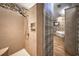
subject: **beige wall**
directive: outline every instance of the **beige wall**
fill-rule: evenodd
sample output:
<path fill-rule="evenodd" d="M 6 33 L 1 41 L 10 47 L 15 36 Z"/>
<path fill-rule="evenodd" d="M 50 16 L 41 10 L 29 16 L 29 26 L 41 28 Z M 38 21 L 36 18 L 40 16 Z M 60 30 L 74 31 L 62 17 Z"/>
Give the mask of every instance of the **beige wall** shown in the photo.
<path fill-rule="evenodd" d="M 34 56 L 35 55 L 44 55 L 42 54 L 43 50 L 43 4 L 37 4 L 31 8 L 27 11 L 27 17 L 25 18 L 21 15 L 19 13 L 13 12 L 13 11 L 2 8 L 0 8 L 0 34 L 1 32 L 0 37 L 0 48 L 3 48 L 8 46 L 9 48 L 8 55 L 9 53 L 9 55 L 14 53 L 19 50 L 25 47 L 26 49 L 29 53 L 29 54 Z M 35 31 L 32 31 L 31 28 L 31 23 L 35 23 Z M 25 32 L 25 36 L 24 34 Z"/>
<path fill-rule="evenodd" d="M 27 22 L 26 22 L 26 26 L 24 26 L 28 28 L 26 28 L 27 33 L 26 36 L 26 42 L 25 44 L 26 48 L 25 46 L 26 50 L 31 54 L 29 55 L 34 55 L 32 56 L 37 55 L 42 55 L 43 50 L 42 52 L 43 48 L 42 50 L 43 46 L 43 41 L 42 43 L 43 39 L 43 4 L 37 4 L 31 8 L 27 11 L 28 15 L 26 21 L 29 21 L 28 22 L 28 26 L 27 26 Z M 35 31 L 31 31 L 31 23 L 35 23 Z M 27 37 L 28 35 L 29 32 L 29 37 Z M 27 29 L 28 29 L 29 30 L 27 30 Z"/>
<path fill-rule="evenodd" d="M 8 46 L 9 48 L 8 54 L 10 55 L 11 54 L 23 48 L 24 46 L 24 20 L 23 19 L 25 18 L 18 13 L 5 9 L 0 7 L 0 48 L 3 48 Z"/>
<path fill-rule="evenodd" d="M 44 28 L 44 15 L 43 11 L 44 5 L 42 3 L 38 3 L 37 6 L 37 23 L 36 21 L 37 25 L 37 55 L 42 56 L 44 51 L 43 48 L 44 42 L 42 41 L 44 41 L 43 37 L 44 39 L 44 30 L 43 32 Z"/>
<path fill-rule="evenodd" d="M 27 11 L 27 15 L 29 15 L 25 18 L 21 15 L 19 13 L 13 12 L 13 11 L 2 8 L 0 8 L 0 34 L 1 32 L 0 37 L 0 48 L 3 48 L 8 46 L 9 48 L 8 55 L 9 53 L 9 55 L 14 53 L 19 50 L 25 47 L 26 49 L 29 53 L 29 54 L 34 56 L 35 55 L 42 55 L 42 40 L 43 36 L 42 32 L 43 34 L 42 28 L 43 30 L 43 5 L 41 4 L 37 4 L 31 8 Z M 35 23 L 35 31 L 32 31 L 31 28 L 31 23 Z M 25 36 L 24 34 L 25 32 Z"/>
<path fill-rule="evenodd" d="M 36 45 L 38 44 L 36 43 L 37 42 L 37 39 L 36 39 L 36 18 L 37 16 L 36 16 L 36 5 L 31 8 L 27 11 L 27 14 L 28 15 L 26 21 L 28 21 L 28 26 L 26 25 L 27 28 L 26 28 L 27 34 L 26 35 L 27 38 L 26 38 L 26 41 L 25 41 L 26 43 L 25 43 L 25 48 L 26 48 L 26 50 L 29 52 L 30 55 L 37 55 L 37 48 Z M 31 30 L 31 23 L 35 23 L 35 31 L 33 31 Z M 29 37 L 27 37 L 29 32 Z M 27 22 L 26 22 L 27 23 Z"/>

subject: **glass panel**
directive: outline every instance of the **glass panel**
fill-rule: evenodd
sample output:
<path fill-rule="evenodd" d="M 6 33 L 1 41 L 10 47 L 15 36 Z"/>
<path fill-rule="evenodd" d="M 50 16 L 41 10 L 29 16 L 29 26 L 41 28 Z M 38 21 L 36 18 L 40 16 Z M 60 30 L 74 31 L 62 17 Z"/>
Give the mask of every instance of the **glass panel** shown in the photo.
<path fill-rule="evenodd" d="M 53 56 L 53 19 L 52 18 L 51 10 L 48 9 L 49 7 L 48 6 L 50 6 L 49 4 L 45 4 L 45 6 L 44 7 L 46 8 L 44 9 L 44 16 L 45 16 L 44 22 L 45 21 L 45 26 L 44 26 L 45 27 L 45 54 L 46 56 Z M 50 8 L 51 8 L 51 7 Z"/>

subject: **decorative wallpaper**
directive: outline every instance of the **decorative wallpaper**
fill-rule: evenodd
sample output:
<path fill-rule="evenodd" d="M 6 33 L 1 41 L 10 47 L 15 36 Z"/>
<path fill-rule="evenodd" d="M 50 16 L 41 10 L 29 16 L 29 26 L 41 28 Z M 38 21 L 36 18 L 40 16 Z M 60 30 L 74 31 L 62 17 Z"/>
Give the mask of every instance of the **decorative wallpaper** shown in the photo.
<path fill-rule="evenodd" d="M 59 17 L 58 16 L 57 21 L 59 24 L 57 27 L 57 31 L 65 31 L 65 18 L 63 17 Z"/>
<path fill-rule="evenodd" d="M 19 12 L 21 15 L 26 16 L 26 12 L 27 10 L 25 8 L 21 7 L 22 8 L 18 7 L 15 3 L 0 3 L 0 7 L 1 7 L 12 10 L 13 11 Z"/>

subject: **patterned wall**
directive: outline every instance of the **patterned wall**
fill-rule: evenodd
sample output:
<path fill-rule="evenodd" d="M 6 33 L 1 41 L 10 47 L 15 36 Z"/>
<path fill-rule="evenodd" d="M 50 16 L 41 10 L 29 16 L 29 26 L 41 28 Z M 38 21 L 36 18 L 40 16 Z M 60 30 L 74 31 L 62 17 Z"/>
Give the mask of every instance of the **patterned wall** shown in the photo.
<path fill-rule="evenodd" d="M 57 21 L 59 24 L 57 27 L 57 31 L 65 31 L 65 18 L 61 16 L 62 17 L 59 17 L 58 16 Z"/>
<path fill-rule="evenodd" d="M 1 7 L 12 10 L 12 11 L 19 12 L 21 15 L 26 16 L 26 12 L 27 10 L 25 8 L 21 7 L 22 8 L 18 7 L 15 3 L 0 3 L 0 7 Z"/>

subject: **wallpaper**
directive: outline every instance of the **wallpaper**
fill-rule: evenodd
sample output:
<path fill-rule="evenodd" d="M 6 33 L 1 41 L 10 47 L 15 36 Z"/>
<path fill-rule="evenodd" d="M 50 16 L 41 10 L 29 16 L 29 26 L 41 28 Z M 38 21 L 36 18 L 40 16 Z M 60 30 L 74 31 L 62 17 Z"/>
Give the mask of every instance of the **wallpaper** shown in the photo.
<path fill-rule="evenodd" d="M 59 24 L 57 27 L 57 31 L 65 31 L 65 18 L 63 17 L 59 17 L 58 16 L 57 21 Z"/>
<path fill-rule="evenodd" d="M 21 8 L 16 5 L 18 4 L 12 3 L 0 3 L 0 7 L 1 7 L 14 11 L 18 12 L 25 17 L 26 16 L 26 12 L 28 10 L 22 7 Z"/>

